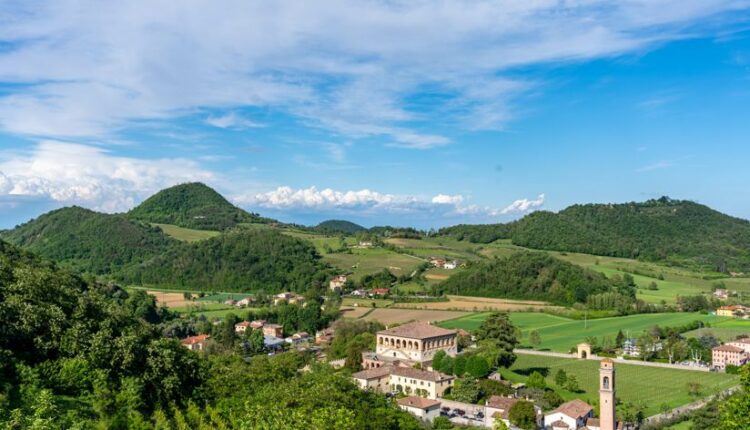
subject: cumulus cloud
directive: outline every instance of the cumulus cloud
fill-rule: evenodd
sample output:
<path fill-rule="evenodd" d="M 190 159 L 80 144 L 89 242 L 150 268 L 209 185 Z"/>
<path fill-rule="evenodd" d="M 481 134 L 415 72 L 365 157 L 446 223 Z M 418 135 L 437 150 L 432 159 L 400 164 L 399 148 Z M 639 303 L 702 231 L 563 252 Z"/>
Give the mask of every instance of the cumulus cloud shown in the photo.
<path fill-rule="evenodd" d="M 252 209 L 259 208 L 282 211 L 311 211 L 351 213 L 375 215 L 381 213 L 409 214 L 417 216 L 456 217 L 474 217 L 492 220 L 502 215 L 521 214 L 535 207 L 541 206 L 545 196 L 541 195 L 536 201 L 516 201 L 510 206 L 516 206 L 517 210 L 512 211 L 474 204 L 466 205 L 464 196 L 460 195 L 438 194 L 428 199 L 413 195 L 383 193 L 367 189 L 352 191 L 339 191 L 328 188 L 320 189 L 313 187 L 297 189 L 285 185 L 270 191 L 236 196 L 233 200 L 238 204 Z"/>
<path fill-rule="evenodd" d="M 540 207 L 544 204 L 545 198 L 545 194 L 540 194 L 536 199 L 530 200 L 526 198 L 517 200 L 501 210 L 499 214 L 512 214 L 525 213 L 529 211 L 534 210 Z"/>
<path fill-rule="evenodd" d="M 88 145 L 48 140 L 39 143 L 34 150 L 28 153 L 6 153 L 0 155 L 0 194 L 20 196 L 33 196 L 46 198 L 67 204 L 78 204 L 108 212 L 124 211 L 132 207 L 141 199 L 165 187 L 188 181 L 210 181 L 214 179 L 213 173 L 201 169 L 195 162 L 183 159 L 143 159 L 115 156 L 102 148 Z"/>
<path fill-rule="evenodd" d="M 103 137 L 142 120 L 163 120 L 206 109 L 232 110 L 247 107 L 267 108 L 302 119 L 306 124 L 355 138 L 381 135 L 396 146 L 424 149 L 451 143 L 441 132 L 426 131 L 436 122 L 479 129 L 500 128 L 513 117 L 513 99 L 540 84 L 507 72 L 525 66 L 592 59 L 644 50 L 669 40 L 706 33 L 706 25 L 742 19 L 732 11 L 749 6 L 745 0 L 646 0 L 636 1 L 594 0 L 579 2 L 542 1 L 408 1 L 330 0 L 272 3 L 227 0 L 218 7 L 211 2 L 143 1 L 111 0 L 104 7 L 91 0 L 50 0 L 34 2 L 11 0 L 0 3 L 0 82 L 8 83 L 0 97 L 0 128 L 12 133 L 57 137 Z M 207 119 L 216 127 L 248 127 L 234 114 Z M 436 97 L 414 109 L 415 96 L 426 89 Z"/>

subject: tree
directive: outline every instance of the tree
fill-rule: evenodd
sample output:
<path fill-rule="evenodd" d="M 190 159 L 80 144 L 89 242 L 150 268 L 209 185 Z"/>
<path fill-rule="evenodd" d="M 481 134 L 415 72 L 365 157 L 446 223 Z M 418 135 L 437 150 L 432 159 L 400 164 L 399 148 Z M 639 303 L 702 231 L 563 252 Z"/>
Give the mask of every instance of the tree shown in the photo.
<path fill-rule="evenodd" d="M 538 347 L 541 343 L 541 337 L 538 331 L 534 330 L 530 332 L 529 337 L 530 342 L 534 347 Z"/>
<path fill-rule="evenodd" d="M 554 380 L 556 385 L 560 387 L 564 387 L 566 384 L 567 380 L 567 376 L 566 372 L 562 369 L 558 369 L 558 370 L 555 375 Z"/>
<path fill-rule="evenodd" d="M 746 365 L 741 368 L 741 390 L 722 403 L 720 407 L 719 430 L 740 430 L 750 428 L 750 414 L 747 413 L 750 411 L 750 366 Z"/>
<path fill-rule="evenodd" d="M 455 383 L 451 391 L 451 395 L 454 400 L 467 403 L 476 403 L 481 394 L 481 389 L 477 381 L 470 379 L 458 379 Z"/>
<path fill-rule="evenodd" d="M 686 383 L 688 394 L 693 397 L 699 397 L 702 391 L 702 386 L 699 382 L 693 381 Z"/>
<path fill-rule="evenodd" d="M 614 345 L 618 348 L 621 348 L 625 340 L 625 336 L 621 329 L 618 332 L 616 337 L 615 340 L 616 345 Z"/>
<path fill-rule="evenodd" d="M 440 371 L 441 371 L 442 367 L 442 363 L 443 359 L 447 356 L 447 353 L 443 350 L 438 350 L 433 357 L 432 364 L 433 369 Z"/>
<path fill-rule="evenodd" d="M 442 416 L 438 416 L 433 420 L 432 425 L 432 430 L 450 430 L 454 428 L 453 424 L 448 417 Z"/>
<path fill-rule="evenodd" d="M 466 366 L 467 360 L 465 355 L 457 355 L 453 361 L 453 369 L 452 373 L 456 376 L 459 377 L 463 376 L 466 370 Z"/>
<path fill-rule="evenodd" d="M 493 356 L 489 358 L 493 366 L 502 367 L 509 367 L 516 361 L 516 356 L 513 351 L 518 344 L 515 328 L 510 320 L 508 313 L 502 312 L 493 312 L 480 326 L 475 333 L 478 341 L 486 341 L 486 345 L 491 349 Z"/>
<path fill-rule="evenodd" d="M 546 389 L 546 383 L 545 379 L 543 375 L 537 371 L 533 371 L 528 378 L 526 382 L 526 385 L 531 388 Z"/>
<path fill-rule="evenodd" d="M 580 387 L 576 377 L 575 375 L 568 375 L 567 378 L 567 382 L 565 386 L 565 388 L 569 391 L 576 393 L 580 391 Z"/>
<path fill-rule="evenodd" d="M 509 429 L 505 423 L 501 416 L 496 416 L 494 420 L 493 430 L 509 430 Z"/>
<path fill-rule="evenodd" d="M 520 400 L 511 407 L 509 411 L 509 419 L 511 423 L 525 430 L 532 430 L 537 428 L 536 416 L 536 412 L 532 403 L 524 400 Z"/>
<path fill-rule="evenodd" d="M 476 355 L 472 355 L 467 359 L 466 368 L 466 373 L 470 376 L 476 378 L 483 378 L 489 374 L 489 366 L 484 358 L 480 356 Z"/>

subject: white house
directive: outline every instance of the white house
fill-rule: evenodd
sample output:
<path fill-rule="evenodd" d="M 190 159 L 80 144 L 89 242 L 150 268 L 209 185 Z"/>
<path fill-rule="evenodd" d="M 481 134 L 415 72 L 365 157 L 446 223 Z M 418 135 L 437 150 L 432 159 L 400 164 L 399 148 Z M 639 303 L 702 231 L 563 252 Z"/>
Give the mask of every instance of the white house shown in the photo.
<path fill-rule="evenodd" d="M 443 268 L 446 269 L 451 270 L 456 269 L 458 265 L 457 261 L 453 260 L 454 261 L 447 261 L 443 264 Z"/>
<path fill-rule="evenodd" d="M 588 419 L 593 416 L 593 407 L 580 399 L 574 399 L 561 405 L 544 416 L 545 425 L 555 430 L 574 430 L 585 426 Z"/>
<path fill-rule="evenodd" d="M 432 422 L 437 417 L 440 415 L 440 409 L 441 403 L 440 401 L 414 396 L 409 396 L 398 400 L 397 402 L 400 408 L 408 412 L 424 421 Z"/>

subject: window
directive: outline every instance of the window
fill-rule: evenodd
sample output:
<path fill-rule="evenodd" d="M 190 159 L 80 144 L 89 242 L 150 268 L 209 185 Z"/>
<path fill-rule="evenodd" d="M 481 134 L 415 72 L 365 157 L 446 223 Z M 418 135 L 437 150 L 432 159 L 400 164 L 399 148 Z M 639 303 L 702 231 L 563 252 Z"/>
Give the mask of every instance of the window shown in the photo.
<path fill-rule="evenodd" d="M 603 389 L 609 389 L 609 379 L 606 375 L 603 379 L 602 384 Z"/>

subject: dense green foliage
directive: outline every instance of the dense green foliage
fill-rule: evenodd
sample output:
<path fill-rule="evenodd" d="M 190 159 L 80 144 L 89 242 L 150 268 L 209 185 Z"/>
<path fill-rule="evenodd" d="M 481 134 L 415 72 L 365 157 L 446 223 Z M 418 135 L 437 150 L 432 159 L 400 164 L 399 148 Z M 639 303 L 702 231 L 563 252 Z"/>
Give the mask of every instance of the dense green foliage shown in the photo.
<path fill-rule="evenodd" d="M 3 233 L 3 238 L 17 245 L 72 268 L 82 271 L 98 274 L 110 274 L 129 264 L 143 261 L 177 244 L 177 242 L 163 234 L 160 229 L 135 221 L 130 220 L 121 215 L 108 215 L 77 207 L 69 207 L 49 212 L 35 219 Z"/>
<path fill-rule="evenodd" d="M 213 189 L 201 183 L 187 183 L 174 186 L 160 191 L 147 199 L 127 213 L 128 217 L 152 223 L 171 224 L 187 228 L 210 230 L 225 230 L 241 223 L 264 222 L 268 221 L 255 214 L 249 213 L 233 205 Z"/>
<path fill-rule="evenodd" d="M 440 229 L 437 234 L 439 235 L 452 237 L 458 240 L 463 240 L 475 243 L 490 243 L 497 240 L 510 238 L 511 230 L 511 224 L 481 224 L 477 225 L 463 224 L 457 225 Z"/>
<path fill-rule="evenodd" d="M 633 297 L 634 291 L 627 283 L 608 279 L 604 275 L 538 252 L 517 253 L 507 257 L 471 263 L 467 269 L 457 273 L 436 287 L 438 293 L 502 298 L 542 300 L 567 305 L 578 303 L 585 303 L 590 296 L 601 293 L 618 292 L 625 296 Z"/>
<path fill-rule="evenodd" d="M 344 220 L 328 220 L 320 223 L 314 228 L 314 230 L 329 234 L 333 233 L 354 234 L 367 230 L 362 226 L 352 222 Z"/>
<path fill-rule="evenodd" d="M 328 275 L 320 261 L 313 245 L 269 229 L 249 229 L 229 232 L 213 238 L 172 248 L 148 261 L 128 269 L 120 277 L 127 282 L 226 291 L 245 291 L 258 290 L 273 292 L 284 290 L 305 291 L 313 284 L 322 284 Z"/>
<path fill-rule="evenodd" d="M 46 430 L 66 428 L 127 430 L 316 428 L 321 429 L 420 429 L 419 422 L 382 395 L 360 390 L 345 373 L 336 373 L 329 367 L 313 366 L 310 372 L 300 372 L 312 357 L 297 353 L 284 353 L 271 358 L 265 355 L 256 330 L 237 340 L 234 330 L 235 317 L 230 316 L 218 326 L 202 321 L 174 320 L 169 312 L 156 307 L 154 298 L 142 292 L 129 293 L 118 287 L 87 283 L 79 277 L 5 243 L 0 240 L 0 428 Z M 190 351 L 173 338 L 162 337 L 163 333 L 194 334 L 194 330 L 207 330 L 212 336 L 202 354 Z M 249 360 L 241 355 L 258 353 Z"/>
<path fill-rule="evenodd" d="M 586 253 L 591 254 L 640 259 L 721 272 L 741 272 L 750 270 L 750 222 L 725 215 L 700 204 L 663 197 L 641 203 L 575 205 L 557 213 L 542 211 L 532 213 L 520 220 L 509 224 L 479 225 L 462 225 L 441 229 L 438 233 L 473 242 L 486 243 L 499 239 L 512 239 L 513 244 L 538 249 Z"/>

